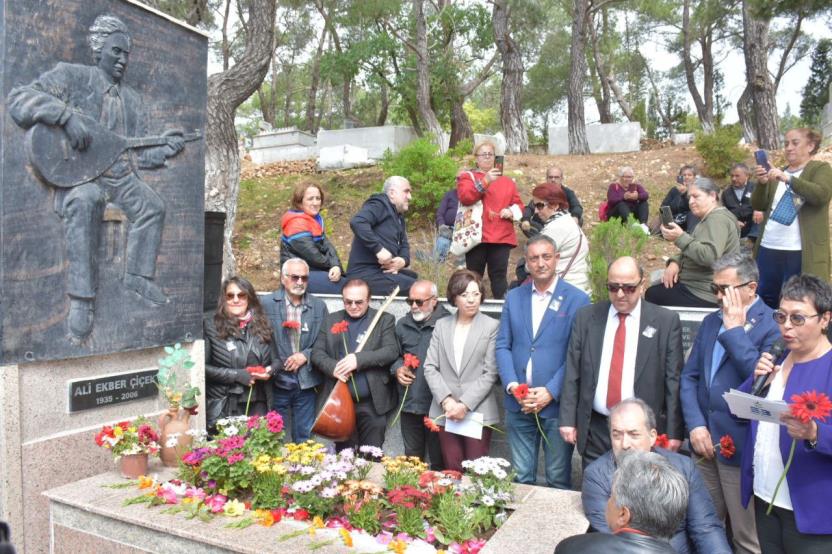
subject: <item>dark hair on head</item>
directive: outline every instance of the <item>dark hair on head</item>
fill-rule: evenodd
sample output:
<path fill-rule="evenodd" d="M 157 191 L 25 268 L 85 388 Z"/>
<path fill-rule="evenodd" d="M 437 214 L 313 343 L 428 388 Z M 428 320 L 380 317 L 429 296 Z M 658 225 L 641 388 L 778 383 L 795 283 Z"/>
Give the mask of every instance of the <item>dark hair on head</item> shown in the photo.
<path fill-rule="evenodd" d="M 448 282 L 446 295 L 449 303 L 455 306 L 455 301 L 458 296 L 464 293 L 471 282 L 476 282 L 481 295 L 481 300 L 485 298 L 485 292 L 483 288 L 482 280 L 481 276 L 477 273 L 467 269 L 458 269 L 450 277 Z"/>
<path fill-rule="evenodd" d="M 688 170 L 692 172 L 694 176 L 698 176 L 698 172 L 694 165 L 688 164 L 684 164 L 686 165 L 681 166 L 678 172 L 678 175 L 683 175 L 681 174 L 687 170 Z"/>
<path fill-rule="evenodd" d="M 220 340 L 226 340 L 231 337 L 240 337 L 241 333 L 238 321 L 226 313 L 226 294 L 228 287 L 232 284 L 236 285 L 239 289 L 247 295 L 248 307 L 252 314 L 252 320 L 248 326 L 249 332 L 260 339 L 265 343 L 270 343 L 272 336 L 272 327 L 264 312 L 253 285 L 246 279 L 240 276 L 232 276 L 222 282 L 218 303 L 213 320 Z"/>
<path fill-rule="evenodd" d="M 743 170 L 746 174 L 750 174 L 750 170 L 748 166 L 744 163 L 740 162 L 736 163 L 731 166 L 731 171 L 733 171 L 737 169 Z"/>
<path fill-rule="evenodd" d="M 342 287 L 341 292 L 349 288 L 355 288 L 362 287 L 367 290 L 367 298 L 369 299 L 371 295 L 370 288 L 369 284 L 365 280 L 358 278 L 354 278 L 347 281 Z"/>
<path fill-rule="evenodd" d="M 557 210 L 569 210 L 569 204 L 562 186 L 555 183 L 548 182 L 537 185 L 532 192 L 532 196 L 538 198 L 542 199 L 551 206 L 555 206 Z"/>
<path fill-rule="evenodd" d="M 301 181 L 294 188 L 291 201 L 292 208 L 296 210 L 302 210 L 302 204 L 303 198 L 307 189 L 313 187 L 318 189 L 321 197 L 321 205 L 323 205 L 326 199 L 326 195 L 324 189 L 319 184 L 307 181 Z"/>
<path fill-rule="evenodd" d="M 812 128 L 806 127 L 800 127 L 791 129 L 787 132 L 795 131 L 799 132 L 810 142 L 814 145 L 812 150 L 810 151 L 810 155 L 816 154 L 819 150 L 820 146 L 822 142 L 822 135 L 816 130 Z"/>
<path fill-rule="evenodd" d="M 832 311 L 832 287 L 824 280 L 813 275 L 805 274 L 801 274 L 793 276 L 787 280 L 781 291 L 780 301 L 786 300 L 802 302 L 807 301 L 813 305 L 817 313 L 821 316 L 827 312 Z"/>
<path fill-rule="evenodd" d="M 554 252 L 558 253 L 557 245 L 553 239 L 547 235 L 539 233 L 529 238 L 524 247 L 524 255 L 528 257 L 528 252 L 530 247 L 535 244 L 540 242 L 544 242 L 552 246 Z"/>

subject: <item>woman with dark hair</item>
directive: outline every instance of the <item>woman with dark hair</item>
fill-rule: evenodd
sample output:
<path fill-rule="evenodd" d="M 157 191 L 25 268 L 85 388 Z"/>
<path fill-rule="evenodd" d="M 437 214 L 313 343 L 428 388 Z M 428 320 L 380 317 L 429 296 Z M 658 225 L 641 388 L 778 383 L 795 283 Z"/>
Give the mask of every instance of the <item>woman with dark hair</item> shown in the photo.
<path fill-rule="evenodd" d="M 281 264 L 293 258 L 301 258 L 310 266 L 308 292 L 317 293 L 339 294 L 345 281 L 343 268 L 335 248 L 325 235 L 325 224 L 320 212 L 326 197 L 324 190 L 318 185 L 301 182 L 294 189 L 292 199 L 292 208 L 281 217 Z"/>
<path fill-rule="evenodd" d="M 661 226 L 662 236 L 679 248 L 680 253 L 668 260 L 661 282 L 648 288 L 645 297 L 648 302 L 664 306 L 703 307 L 717 307 L 717 299 L 711 288 L 713 276 L 712 264 L 725 254 L 739 251 L 739 232 L 735 216 L 719 204 L 719 189 L 711 179 L 699 178 L 688 189 L 691 214 L 698 218 L 699 222 L 691 233 L 686 232 L 676 223 Z"/>
<path fill-rule="evenodd" d="M 225 280 L 222 284 L 218 306 L 213 317 L 204 319 L 205 366 L 206 376 L 206 418 L 209 431 L 214 430 L 218 419 L 245 414 L 247 402 L 249 406 L 248 413 L 261 415 L 267 412 L 271 403 L 271 392 L 272 356 L 271 351 L 272 329 L 251 283 L 242 277 L 235 276 Z"/>
<path fill-rule="evenodd" d="M 661 207 L 669 207 L 674 218 L 674 222 L 690 234 L 698 221 L 690 212 L 688 192 L 688 188 L 694 184 L 697 176 L 696 169 L 691 165 L 685 165 L 680 168 L 676 182 L 667 194 L 661 204 Z"/>
<path fill-rule="evenodd" d="M 502 168 L 495 167 L 495 145 L 487 140 L 475 145 L 476 168 L 469 171 L 463 171 L 457 177 L 458 202 L 466 207 L 482 200 L 483 211 L 482 218 L 482 242 L 466 253 L 466 268 L 484 276 L 487 267 L 493 297 L 500 300 L 504 297 L 508 286 L 507 279 L 507 271 L 510 252 L 518 244 L 513 222 L 521 220 L 523 207 L 515 182 L 502 174 Z"/>
<path fill-rule="evenodd" d="M 784 152 L 788 165 L 784 168 L 756 166 L 757 184 L 751 196 L 752 208 L 757 211 L 765 211 L 763 218 L 755 223 L 762 223 L 762 235 L 755 245 L 755 255 L 760 271 L 759 294 L 770 307 L 776 307 L 782 285 L 792 275 L 807 273 L 828 280 L 830 276 L 829 202 L 832 197 L 832 165 L 811 159 L 817 153 L 821 142 L 820 133 L 808 128 L 798 128 L 786 132 Z"/>
<path fill-rule="evenodd" d="M 741 492 L 744 505 L 753 499 L 757 532 L 762 553 L 778 553 L 811 554 L 832 552 L 832 520 L 829 516 L 828 501 L 832 492 L 832 420 L 822 421 L 811 418 L 805 423 L 786 412 L 780 418 L 780 423 L 751 421 L 742 458 Z M 769 400 L 784 400 L 793 404 L 794 396 L 813 391 L 832 397 L 832 346 L 826 334 L 832 318 L 832 289 L 828 283 L 814 276 L 804 274 L 791 277 L 784 286 L 778 309 L 772 314 L 780 329 L 788 353 L 781 359 L 774 359 L 765 352 L 757 363 L 754 373 L 739 389 L 749 393 L 758 376 L 768 376 L 762 394 Z M 791 450 L 793 454 L 791 466 L 779 488 L 778 484 Z M 773 502 L 771 514 L 765 513 Z M 796 447 L 792 446 L 793 439 L 798 441 Z"/>
<path fill-rule="evenodd" d="M 556 251 L 559 255 L 556 270 L 559 277 L 589 294 L 591 290 L 590 285 L 588 260 L 589 246 L 587 238 L 569 212 L 569 206 L 565 192 L 561 186 L 553 183 L 543 183 L 533 189 L 532 194 L 534 208 L 537 215 L 544 224 L 540 232 L 550 237 L 555 243 Z"/>
<path fill-rule="evenodd" d="M 456 316 L 439 319 L 436 323 L 424 365 L 424 375 L 433 396 L 433 401 L 429 412 L 432 419 L 460 421 L 471 411 L 482 415 L 482 423 L 487 425 L 498 423 L 500 416 L 494 386 L 498 379 L 495 351 L 496 338 L 499 322 L 479 311 L 484 292 L 480 276 L 469 270 L 462 269 L 454 272 L 449 279 L 447 291 L 448 302 L 457 307 Z M 439 435 L 445 468 L 462 472 L 462 462 L 487 455 L 490 447 L 491 429 L 483 426 L 480 440 L 440 430 Z"/>

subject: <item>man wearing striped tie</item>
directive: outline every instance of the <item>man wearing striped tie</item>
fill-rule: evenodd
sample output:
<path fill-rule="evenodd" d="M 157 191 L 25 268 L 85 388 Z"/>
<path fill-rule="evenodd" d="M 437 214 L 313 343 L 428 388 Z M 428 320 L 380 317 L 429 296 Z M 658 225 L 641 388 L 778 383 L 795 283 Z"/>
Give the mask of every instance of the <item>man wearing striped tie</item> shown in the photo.
<path fill-rule="evenodd" d="M 671 450 L 677 450 L 685 436 L 679 396 L 680 378 L 683 356 L 680 319 L 677 313 L 642 300 L 644 280 L 643 271 L 633 257 L 621 257 L 609 265 L 607 283 L 610 300 L 585 307 L 578 313 L 571 335 L 560 407 L 560 432 L 565 441 L 577 444 L 584 467 L 610 449 L 608 418 L 610 409 L 623 399 L 635 397 L 643 399 L 656 413 L 658 432 L 669 435 Z"/>

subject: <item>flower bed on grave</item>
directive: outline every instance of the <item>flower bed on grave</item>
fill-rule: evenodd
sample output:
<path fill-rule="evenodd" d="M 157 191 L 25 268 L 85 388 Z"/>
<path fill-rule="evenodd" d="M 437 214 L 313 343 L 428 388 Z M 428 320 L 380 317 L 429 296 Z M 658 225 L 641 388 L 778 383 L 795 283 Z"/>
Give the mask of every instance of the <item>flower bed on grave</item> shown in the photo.
<path fill-rule="evenodd" d="M 274 537 L 279 541 L 309 534 L 309 550 L 335 544 L 365 552 L 439 552 L 477 553 L 500 524 L 508 518 L 507 504 L 512 500 L 512 479 L 506 459 L 484 457 L 463 463 L 468 479 L 464 484 L 459 472 L 431 472 L 421 460 L 411 457 L 386 457 L 378 447 L 362 446 L 357 453 L 349 449 L 335 453 L 313 440 L 302 444 L 283 443 L 283 419 L 275 411 L 263 416 L 230 418 L 218 422 L 218 436 L 197 442 L 194 448 L 182 457 L 177 479 L 161 482 L 148 475 L 117 487 L 138 487 L 142 494 L 128 498 L 124 504 L 147 504 L 175 517 L 212 521 L 216 518 L 227 519 L 226 527 L 241 529 L 254 525 L 269 527 L 284 520 L 298 529 Z M 374 481 L 367 479 L 376 461 L 383 469 L 381 478 Z"/>

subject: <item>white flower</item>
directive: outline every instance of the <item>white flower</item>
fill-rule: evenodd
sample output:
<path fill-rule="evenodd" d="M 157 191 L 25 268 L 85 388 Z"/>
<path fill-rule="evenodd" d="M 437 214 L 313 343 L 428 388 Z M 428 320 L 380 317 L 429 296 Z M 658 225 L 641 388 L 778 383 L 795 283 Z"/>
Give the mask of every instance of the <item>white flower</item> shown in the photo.
<path fill-rule="evenodd" d="M 300 473 L 303 475 L 307 476 L 316 473 L 317 469 L 315 467 L 311 466 L 302 466 L 300 469 Z"/>
<path fill-rule="evenodd" d="M 507 477 L 507 474 L 504 470 L 500 469 L 494 469 L 493 472 L 494 476 L 499 479 L 503 479 Z"/>
<path fill-rule="evenodd" d="M 337 487 L 328 487 L 321 490 L 320 494 L 322 498 L 333 498 L 337 496 L 338 492 L 338 491 Z"/>
<path fill-rule="evenodd" d="M 367 454 L 375 458 L 381 458 L 383 455 L 383 450 L 375 446 L 369 445 L 363 445 L 359 447 L 359 451 L 365 454 Z"/>
<path fill-rule="evenodd" d="M 492 506 L 496 503 L 495 502 L 493 498 L 489 496 L 485 496 L 481 497 L 481 503 L 486 506 Z"/>
<path fill-rule="evenodd" d="M 181 434 L 177 433 L 171 433 L 171 434 L 167 436 L 167 439 L 165 445 L 166 447 L 171 448 L 176 447 L 178 444 L 178 440 Z"/>
<path fill-rule="evenodd" d="M 162 489 L 173 491 L 177 496 L 181 497 L 184 496 L 187 489 L 188 488 L 186 483 L 180 483 L 180 485 L 176 485 L 171 482 L 167 482 L 162 485 Z"/>

